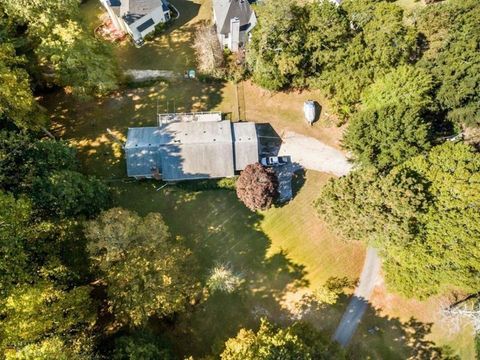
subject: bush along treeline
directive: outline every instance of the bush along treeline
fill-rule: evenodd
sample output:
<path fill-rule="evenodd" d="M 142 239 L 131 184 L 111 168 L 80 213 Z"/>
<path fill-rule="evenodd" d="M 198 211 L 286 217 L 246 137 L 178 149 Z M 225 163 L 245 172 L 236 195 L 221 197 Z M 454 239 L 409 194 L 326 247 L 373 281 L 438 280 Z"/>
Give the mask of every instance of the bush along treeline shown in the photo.
<path fill-rule="evenodd" d="M 428 79 L 429 92 L 432 102 L 429 110 L 434 111 L 438 127 L 446 120 L 458 126 L 477 126 L 479 121 L 479 103 L 480 60 L 478 56 L 480 33 L 477 25 L 480 18 L 478 0 L 460 1 L 456 0 L 427 6 L 407 18 L 402 9 L 395 3 L 383 0 L 346 0 L 339 6 L 330 1 L 318 1 L 305 4 L 275 0 L 268 0 L 256 6 L 259 21 L 252 33 L 252 38 L 247 47 L 247 66 L 254 82 L 267 89 L 274 90 L 309 87 L 321 89 L 332 98 L 334 106 L 341 118 L 346 119 L 363 107 L 362 97 L 365 91 L 372 92 L 389 82 L 399 85 L 402 79 L 394 79 L 403 75 L 397 68 L 412 66 L 416 68 L 403 73 L 409 81 L 419 83 L 422 78 L 416 78 L 416 71 L 423 72 L 419 76 Z M 382 101 L 407 103 L 417 88 L 413 87 L 397 88 L 396 93 L 390 94 L 393 98 L 383 97 Z M 375 88 L 366 91 L 373 83 Z"/>
<path fill-rule="evenodd" d="M 79 8 L 79 1 L 75 0 L 56 1 L 2 0 L 0 4 L 0 122 L 10 121 L 20 128 L 27 129 L 37 129 L 44 125 L 46 118 L 39 115 L 39 109 L 34 97 L 35 91 L 53 87 L 61 87 L 66 91 L 80 97 L 102 95 L 117 88 L 117 68 L 110 49 L 107 44 L 97 40 L 80 19 Z"/>

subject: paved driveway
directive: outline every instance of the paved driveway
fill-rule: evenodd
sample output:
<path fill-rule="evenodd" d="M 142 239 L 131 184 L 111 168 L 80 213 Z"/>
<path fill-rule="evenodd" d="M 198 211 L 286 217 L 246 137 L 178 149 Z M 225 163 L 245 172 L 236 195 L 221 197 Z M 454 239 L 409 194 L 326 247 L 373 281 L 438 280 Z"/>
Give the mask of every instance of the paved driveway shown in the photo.
<path fill-rule="evenodd" d="M 381 262 L 378 256 L 376 249 L 368 248 L 366 257 L 359 283 L 349 304 L 337 328 L 333 338 L 343 346 L 347 346 L 354 334 L 368 306 L 368 302 L 379 276 L 381 266 Z"/>

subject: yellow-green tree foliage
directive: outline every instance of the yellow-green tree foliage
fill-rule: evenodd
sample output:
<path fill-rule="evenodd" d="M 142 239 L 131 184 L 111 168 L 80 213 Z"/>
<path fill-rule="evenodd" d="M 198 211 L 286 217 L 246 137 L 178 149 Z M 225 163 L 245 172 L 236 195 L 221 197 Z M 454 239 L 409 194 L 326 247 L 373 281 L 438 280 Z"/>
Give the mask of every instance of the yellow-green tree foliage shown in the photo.
<path fill-rule="evenodd" d="M 196 293 L 197 286 L 192 266 L 190 252 L 171 237 L 161 215 L 157 213 L 151 213 L 142 218 L 135 213 L 121 208 L 113 208 L 101 214 L 97 220 L 89 222 L 85 229 L 86 235 L 90 242 L 88 247 L 94 265 L 99 269 L 103 280 L 107 286 L 109 303 L 112 311 L 119 322 L 132 325 L 140 325 L 145 323 L 151 315 L 166 316 L 184 309 L 186 304 Z"/>
<path fill-rule="evenodd" d="M 259 330 L 256 332 L 246 329 L 241 329 L 235 338 L 228 339 L 225 345 L 225 349 L 221 355 L 221 360 L 299 360 L 345 359 L 345 355 L 338 345 L 339 344 L 332 343 L 328 337 L 318 332 L 307 324 L 297 323 L 283 329 L 272 324 L 263 318 Z"/>

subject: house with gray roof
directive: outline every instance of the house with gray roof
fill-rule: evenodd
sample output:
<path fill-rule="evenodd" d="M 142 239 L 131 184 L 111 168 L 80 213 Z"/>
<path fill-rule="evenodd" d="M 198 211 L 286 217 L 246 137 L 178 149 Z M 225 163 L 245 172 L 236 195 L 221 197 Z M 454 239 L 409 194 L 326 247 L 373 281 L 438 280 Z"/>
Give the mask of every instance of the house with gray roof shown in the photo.
<path fill-rule="evenodd" d="M 145 36 L 154 31 L 156 25 L 166 22 L 170 19 L 170 12 L 167 0 L 100 0 L 103 5 L 106 9 L 116 29 L 123 31 L 130 34 L 136 44 L 141 45 Z"/>
<path fill-rule="evenodd" d="M 256 127 L 254 123 L 248 122 L 233 123 L 227 120 L 220 121 L 191 121 L 169 122 L 156 127 L 143 127 L 129 128 L 125 148 L 127 175 L 138 179 L 145 178 L 154 178 L 171 181 L 232 177 L 248 165 L 259 161 L 259 151 Z"/>
<path fill-rule="evenodd" d="M 213 0 L 213 18 L 219 40 L 222 46 L 230 49 L 231 51 L 236 52 L 247 42 L 250 31 L 255 27 L 257 20 L 255 13 L 251 8 L 250 3 L 246 0 Z"/>

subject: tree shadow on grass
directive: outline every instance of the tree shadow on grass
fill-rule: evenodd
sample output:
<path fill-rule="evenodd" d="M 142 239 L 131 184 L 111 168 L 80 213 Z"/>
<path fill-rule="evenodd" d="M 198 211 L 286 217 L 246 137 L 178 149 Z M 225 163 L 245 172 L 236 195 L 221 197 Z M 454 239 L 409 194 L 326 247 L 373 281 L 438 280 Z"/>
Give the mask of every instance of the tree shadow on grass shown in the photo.
<path fill-rule="evenodd" d="M 177 315 L 173 322 L 158 321 L 152 324 L 157 331 L 167 334 L 175 345 L 175 350 L 179 357 L 191 355 L 197 357 L 219 352 L 228 338 L 235 336 L 241 327 L 253 328 L 257 327 L 262 316 L 277 316 L 282 312 L 277 301 L 288 285 L 307 286 L 306 273 L 303 266 L 292 261 L 284 251 L 266 256 L 272 241 L 258 228 L 263 215 L 251 212 L 237 200 L 235 193 L 231 191 L 220 190 L 197 192 L 194 198 L 183 201 L 183 190 L 170 189 L 166 201 L 170 204 L 175 203 L 174 207 L 166 205 L 162 213 L 174 236 L 182 238 L 187 246 L 192 249 L 199 266 L 198 271 L 191 274 L 206 280 L 212 268 L 220 264 L 226 264 L 243 279 L 242 286 L 233 293 L 210 292 L 203 300 L 189 308 L 187 312 Z"/>
<path fill-rule="evenodd" d="M 146 88 L 125 89 L 99 99 L 92 99 L 88 101 L 81 101 L 59 91 L 44 96 L 42 103 L 50 112 L 52 124 L 52 131 L 55 136 L 65 139 L 70 140 L 77 149 L 85 172 L 109 179 L 126 177 L 124 154 L 120 145 L 116 144 L 107 133 L 107 128 L 113 131 L 124 142 L 128 127 L 157 126 L 156 116 L 157 112 L 173 111 L 174 103 L 176 111 L 203 111 L 212 109 L 222 101 L 222 90 L 225 84 L 221 82 L 204 83 L 194 80 L 181 80 L 172 83 L 160 82 Z"/>
<path fill-rule="evenodd" d="M 349 359 L 399 359 L 445 359 L 441 355 L 451 355 L 451 348 L 441 348 L 427 338 L 431 332 L 432 324 L 421 322 L 413 318 L 403 321 L 399 318 L 382 315 L 379 310 L 366 303 L 366 310 L 349 344 L 346 349 Z M 316 311 L 308 313 L 304 320 L 311 323 L 320 330 L 333 335 L 352 297 L 342 294 L 336 303 L 332 305 L 320 305 Z"/>

